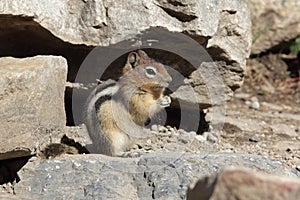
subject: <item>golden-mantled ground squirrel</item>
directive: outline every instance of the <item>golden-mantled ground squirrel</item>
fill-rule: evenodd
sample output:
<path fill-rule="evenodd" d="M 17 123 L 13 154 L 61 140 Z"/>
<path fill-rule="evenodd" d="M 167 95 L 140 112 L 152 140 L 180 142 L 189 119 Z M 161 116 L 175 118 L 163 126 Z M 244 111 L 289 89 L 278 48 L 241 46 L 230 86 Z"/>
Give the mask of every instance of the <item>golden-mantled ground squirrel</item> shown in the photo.
<path fill-rule="evenodd" d="M 129 53 L 126 64 L 123 69 L 123 74 L 118 81 L 109 81 L 96 87 L 88 98 L 84 115 L 86 125 L 90 136 L 93 142 L 92 148 L 91 152 L 104 154 L 112 156 L 117 156 L 130 149 L 134 143 L 136 137 L 142 137 L 150 131 L 144 128 L 147 121 L 163 108 L 170 105 L 170 98 L 163 95 L 164 90 L 172 80 L 171 76 L 167 72 L 164 65 L 152 59 L 143 51 L 139 51 Z"/>
<path fill-rule="evenodd" d="M 123 74 L 118 81 L 109 80 L 104 83 L 99 85 L 95 88 L 87 99 L 84 115 L 84 120 L 90 137 L 93 142 L 92 146 L 88 150 L 92 153 L 99 153 L 111 156 L 119 156 L 132 147 L 136 138 L 144 137 L 150 134 L 150 130 L 144 128 L 146 122 L 164 107 L 170 106 L 171 99 L 167 96 L 163 96 L 163 92 L 172 80 L 164 65 L 152 59 L 142 50 L 129 53 L 126 64 L 123 69 Z M 80 151 L 85 153 L 85 150 L 79 150 L 74 141 L 69 142 L 69 138 L 65 137 L 61 144 L 51 144 L 41 151 L 44 158 L 54 157 L 66 153 L 73 154 Z"/>

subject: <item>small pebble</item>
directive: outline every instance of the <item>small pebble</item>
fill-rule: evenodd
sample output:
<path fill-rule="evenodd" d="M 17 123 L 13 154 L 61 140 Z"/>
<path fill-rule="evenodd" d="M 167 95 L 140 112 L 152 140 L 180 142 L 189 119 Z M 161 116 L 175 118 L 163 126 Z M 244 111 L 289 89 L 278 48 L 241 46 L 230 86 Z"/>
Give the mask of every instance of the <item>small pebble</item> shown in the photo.
<path fill-rule="evenodd" d="M 259 110 L 260 106 L 259 102 L 257 101 L 255 101 L 250 104 L 250 108 L 257 110 Z"/>
<path fill-rule="evenodd" d="M 154 131 L 158 132 L 159 130 L 158 125 L 154 124 L 151 126 L 151 130 Z"/>
<path fill-rule="evenodd" d="M 159 132 L 163 132 L 164 133 L 168 131 L 168 129 L 167 128 L 163 126 L 159 126 L 158 128 Z"/>
<path fill-rule="evenodd" d="M 179 136 L 181 134 L 177 131 L 179 130 L 174 130 L 174 132 L 172 134 L 175 136 Z"/>
<path fill-rule="evenodd" d="M 144 144 L 143 149 L 147 150 L 145 151 L 152 150 L 153 149 L 151 145 L 145 145 Z"/>
<path fill-rule="evenodd" d="M 260 104 L 257 97 L 253 96 L 251 99 L 251 101 L 249 105 L 250 108 L 257 110 L 259 110 L 260 106 Z"/>
<path fill-rule="evenodd" d="M 202 135 L 197 135 L 196 134 L 195 139 L 202 142 L 207 140 L 207 138 Z"/>
<path fill-rule="evenodd" d="M 259 142 L 260 141 L 260 137 L 257 135 L 255 135 L 251 137 L 249 139 L 250 142 Z"/>
<path fill-rule="evenodd" d="M 174 128 L 170 127 L 169 130 L 170 132 L 174 133 L 175 132 Z"/>

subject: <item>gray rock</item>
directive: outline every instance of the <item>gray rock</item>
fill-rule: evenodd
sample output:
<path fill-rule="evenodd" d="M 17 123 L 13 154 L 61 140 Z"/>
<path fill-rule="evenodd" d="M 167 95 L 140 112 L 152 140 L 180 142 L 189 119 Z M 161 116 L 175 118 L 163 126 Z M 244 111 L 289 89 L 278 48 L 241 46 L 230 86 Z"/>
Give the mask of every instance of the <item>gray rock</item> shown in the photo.
<path fill-rule="evenodd" d="M 0 129 L 1 138 L 0 143 L 0 152 L 7 152 L 18 147 L 25 147 L 32 150 L 44 142 L 49 141 L 50 137 L 58 137 L 64 129 L 66 121 L 64 106 L 64 94 L 67 71 L 67 65 L 66 60 L 61 57 L 47 56 L 36 56 L 36 57 L 20 59 L 9 57 L 0 58 L 0 122 L 1 120 Z"/>
<path fill-rule="evenodd" d="M 21 195 L 28 198 L 37 199 L 105 199 L 109 198 L 118 199 L 184 199 L 189 185 L 197 180 L 201 177 L 217 173 L 226 166 L 242 166 L 264 172 L 284 175 L 292 177 L 299 177 L 300 175 L 297 171 L 289 168 L 281 162 L 269 159 L 265 157 L 251 155 L 222 153 L 214 154 L 200 154 L 196 155 L 180 153 L 156 153 L 145 155 L 139 158 L 113 158 L 101 155 L 88 155 L 66 156 L 53 160 L 42 160 L 36 159 L 26 164 L 19 172 L 21 180 L 14 188 L 17 196 Z"/>
<path fill-rule="evenodd" d="M 71 48 L 73 52 L 68 61 L 74 62 L 77 58 L 76 45 L 99 46 L 110 46 L 117 51 L 119 56 L 135 48 L 147 48 L 162 49 L 171 52 L 167 54 L 165 61 L 169 64 L 168 59 L 171 63 L 171 67 L 180 72 L 185 77 L 176 78 L 180 87 L 174 87 L 175 93 L 172 97 L 191 103 L 197 101 L 203 108 L 213 104 L 220 104 L 220 101 L 228 100 L 235 89 L 241 86 L 246 65 L 246 59 L 249 55 L 251 43 L 251 26 L 250 11 L 247 2 L 238 0 L 230 1 L 220 1 L 210 0 L 206 1 L 190 0 L 175 1 L 163 0 L 142 0 L 118 2 L 111 0 L 103 0 L 69 1 L 65 0 L 51 1 L 1 0 L 0 5 L 0 17 L 6 22 L 1 25 L 6 32 L 0 36 L 6 37 L 12 33 L 17 33 L 21 30 L 29 30 L 43 38 L 46 31 L 52 32 L 53 45 L 59 46 L 64 45 L 67 56 Z M 158 31 L 147 35 L 147 31 L 154 27 L 160 27 L 176 36 L 171 37 Z M 177 62 L 170 53 L 178 54 L 177 59 L 181 57 L 181 62 Z M 113 60 L 111 60 L 105 65 L 105 59 L 101 59 L 101 66 L 108 66 Z M 193 90 L 186 90 L 188 83 L 192 84 Z M 200 69 L 196 71 L 191 64 Z M 110 75 L 116 74 L 112 70 Z M 196 72 L 189 77 L 192 71 Z M 7 29 L 8 25 L 13 31 Z M 195 60 L 201 60 L 198 64 Z M 163 55 L 159 59 L 165 58 Z M 5 52 L 6 48 L 1 50 Z M 188 60 L 190 64 L 186 65 Z M 95 77 L 90 79 L 94 81 Z"/>
<path fill-rule="evenodd" d="M 251 108 L 257 110 L 259 110 L 260 106 L 260 103 L 257 101 L 252 101 L 250 105 L 248 106 Z"/>
<path fill-rule="evenodd" d="M 300 35 L 300 14 L 299 10 L 300 2 L 296 0 L 277 1 L 269 0 L 250 0 L 250 9 L 251 7 L 253 29 L 252 31 L 254 42 L 251 50 L 253 54 L 258 54 L 264 52 L 272 47 L 281 43 L 295 38 Z"/>
<path fill-rule="evenodd" d="M 251 136 L 249 139 L 250 142 L 258 142 L 262 139 L 258 136 L 260 135 L 254 134 L 256 135 Z"/>
<path fill-rule="evenodd" d="M 201 179 L 190 187 L 187 194 L 187 199 L 190 200 L 206 199 L 215 200 L 242 199 L 257 199 L 274 200 L 272 199 L 283 200 L 287 199 L 294 200 L 298 200 L 300 196 L 300 179 L 295 179 L 287 178 L 255 172 L 248 169 L 231 167 L 230 168 L 226 168 L 220 173 L 216 175 L 207 177 Z"/>
<path fill-rule="evenodd" d="M 154 124 L 151 126 L 151 130 L 154 131 L 158 132 L 159 130 L 159 129 L 158 125 Z"/>
<path fill-rule="evenodd" d="M 207 140 L 207 136 L 201 135 L 196 135 L 195 138 L 197 140 L 203 142 Z"/>

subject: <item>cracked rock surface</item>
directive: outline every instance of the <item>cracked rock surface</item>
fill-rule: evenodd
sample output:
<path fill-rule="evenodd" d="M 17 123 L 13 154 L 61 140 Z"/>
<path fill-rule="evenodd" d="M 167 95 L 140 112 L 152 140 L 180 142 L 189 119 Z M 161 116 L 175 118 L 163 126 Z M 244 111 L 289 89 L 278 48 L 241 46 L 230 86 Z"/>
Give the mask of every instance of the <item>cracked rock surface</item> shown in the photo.
<path fill-rule="evenodd" d="M 268 173 L 279 173 L 286 176 L 295 177 L 299 176 L 299 172 L 292 170 L 280 161 L 273 161 L 265 157 L 243 154 L 231 154 L 227 153 L 207 154 L 207 153 L 195 155 L 187 153 L 182 154 L 174 153 L 166 153 L 162 154 L 155 153 L 136 158 L 113 158 L 101 155 L 64 156 L 53 160 L 45 160 L 33 159 L 23 168 L 19 172 L 20 177 L 23 181 L 19 182 L 14 188 L 16 195 L 21 194 L 29 199 L 34 199 L 38 198 L 47 199 L 117 199 L 185 199 L 187 188 L 189 184 L 203 176 L 214 174 L 222 169 L 223 167 L 232 165 L 241 166 Z"/>

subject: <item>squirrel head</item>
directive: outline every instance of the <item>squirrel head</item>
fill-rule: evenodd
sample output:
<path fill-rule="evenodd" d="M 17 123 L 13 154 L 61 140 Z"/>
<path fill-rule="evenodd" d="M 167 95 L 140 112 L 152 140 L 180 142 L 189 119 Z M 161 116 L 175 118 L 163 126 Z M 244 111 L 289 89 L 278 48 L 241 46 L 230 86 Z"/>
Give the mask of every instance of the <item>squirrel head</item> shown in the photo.
<path fill-rule="evenodd" d="M 146 91 L 151 90 L 159 89 L 161 90 L 169 85 L 172 79 L 168 72 L 163 64 L 158 62 L 153 59 L 149 58 L 147 54 L 141 50 L 136 51 L 138 52 L 133 52 L 129 53 L 125 67 L 123 69 L 123 75 L 120 80 L 122 79 L 127 81 L 127 84 L 132 84 L 141 89 Z"/>

